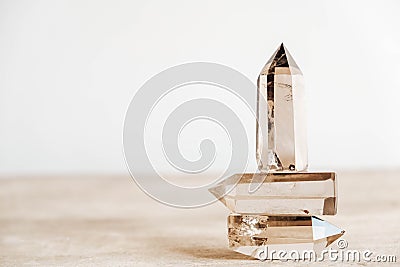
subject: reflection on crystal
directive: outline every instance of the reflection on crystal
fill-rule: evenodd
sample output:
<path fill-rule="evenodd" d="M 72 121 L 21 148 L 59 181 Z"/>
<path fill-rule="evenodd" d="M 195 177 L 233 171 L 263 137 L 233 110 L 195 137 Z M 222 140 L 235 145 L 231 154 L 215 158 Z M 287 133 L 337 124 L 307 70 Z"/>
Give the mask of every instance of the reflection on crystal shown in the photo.
<path fill-rule="evenodd" d="M 237 174 L 227 178 L 217 185 L 209 190 L 234 213 L 248 214 L 289 215 L 304 215 L 308 214 L 319 215 L 336 215 L 336 176 L 334 172 L 292 173 L 272 172 L 274 173 L 241 174 Z M 250 184 L 255 180 L 262 181 L 257 190 L 251 193 L 249 192 Z"/>
<path fill-rule="evenodd" d="M 270 250 L 280 250 L 289 251 L 296 250 L 301 254 L 305 251 L 314 250 L 317 254 L 343 235 L 344 231 L 329 223 L 314 216 L 277 216 L 255 215 L 246 215 L 232 214 L 228 216 L 228 231 L 229 247 L 237 252 L 257 258 L 260 258 L 261 251 L 265 251 L 266 247 Z"/>
<path fill-rule="evenodd" d="M 258 120 L 257 127 L 257 162 L 261 171 L 287 170 L 296 171 L 301 171 L 306 169 L 308 164 L 307 151 L 305 99 L 303 76 L 301 71 L 284 45 L 282 44 L 265 65 L 258 78 L 257 105 L 257 116 Z"/>

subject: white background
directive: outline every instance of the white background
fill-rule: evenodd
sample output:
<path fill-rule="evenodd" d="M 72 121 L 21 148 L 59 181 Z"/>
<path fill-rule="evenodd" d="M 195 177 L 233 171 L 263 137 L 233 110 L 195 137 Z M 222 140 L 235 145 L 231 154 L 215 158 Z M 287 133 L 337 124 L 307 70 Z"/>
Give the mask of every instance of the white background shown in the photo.
<path fill-rule="evenodd" d="M 186 62 L 207 61 L 223 64 L 235 68 L 254 81 L 264 64 L 280 43 L 284 42 L 305 75 L 308 99 L 309 158 L 312 168 L 347 169 L 367 169 L 398 168 L 400 164 L 400 107 L 399 103 L 400 95 L 400 1 L 394 1 L 123 1 L 0 1 L 0 174 L 59 173 L 122 173 L 126 171 L 122 149 L 122 129 L 125 111 L 136 90 L 147 80 L 157 73 L 169 67 Z M 180 148 L 193 150 L 191 142 L 183 142 Z"/>

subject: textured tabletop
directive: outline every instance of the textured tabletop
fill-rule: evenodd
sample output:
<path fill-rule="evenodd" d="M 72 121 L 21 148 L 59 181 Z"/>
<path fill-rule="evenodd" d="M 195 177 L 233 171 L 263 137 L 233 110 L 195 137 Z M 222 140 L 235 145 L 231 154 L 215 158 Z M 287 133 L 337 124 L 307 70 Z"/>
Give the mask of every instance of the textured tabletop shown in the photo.
<path fill-rule="evenodd" d="M 55 176 L 37 177 L 3 177 L 0 181 L 0 266 L 35 266 L 39 265 L 54 266 L 148 266 L 156 265 L 169 266 L 180 265 L 239 266 L 261 266 L 268 263 L 252 259 L 227 249 L 226 225 L 227 209 L 220 203 L 197 209 L 178 209 L 165 206 L 146 196 L 136 185 L 129 176 Z M 343 237 L 348 243 L 348 249 L 364 250 L 368 249 L 376 255 L 395 255 L 400 263 L 400 171 L 370 172 L 338 172 L 339 192 L 339 210 L 337 216 L 320 216 L 328 221 L 345 229 L 346 233 Z M 293 266 L 292 262 L 273 261 L 274 266 Z M 326 260 L 323 265 L 334 266 L 344 265 Z M 300 262 L 295 265 L 309 266 L 310 262 Z M 361 263 L 351 263 L 357 267 Z"/>

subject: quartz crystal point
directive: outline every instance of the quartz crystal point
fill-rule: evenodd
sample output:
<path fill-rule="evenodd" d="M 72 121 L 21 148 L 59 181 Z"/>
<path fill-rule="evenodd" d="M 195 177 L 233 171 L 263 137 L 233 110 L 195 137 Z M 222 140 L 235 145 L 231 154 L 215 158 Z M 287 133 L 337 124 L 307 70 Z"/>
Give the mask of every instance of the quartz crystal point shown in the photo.
<path fill-rule="evenodd" d="M 260 171 L 269 171 L 282 170 L 301 171 L 306 169 L 308 164 L 306 130 L 305 95 L 304 89 L 303 74 L 284 45 L 282 43 L 263 68 L 258 78 L 257 103 L 257 110 L 256 153 L 258 165 Z"/>
<path fill-rule="evenodd" d="M 313 216 L 278 216 L 256 215 L 247 215 L 231 214 L 228 218 L 228 231 L 229 247 L 237 252 L 257 258 L 262 259 L 273 259 L 270 254 L 272 250 L 289 252 L 294 250 L 299 253 L 300 258 L 308 251 L 313 251 L 318 254 L 325 248 L 344 234 L 344 231 L 333 225 L 325 221 Z"/>
<path fill-rule="evenodd" d="M 331 172 L 296 173 L 290 173 L 272 172 L 274 173 L 237 174 L 227 178 L 209 190 L 217 198 L 234 213 L 247 214 L 289 215 L 305 215 L 309 214 L 318 215 L 336 215 L 336 174 Z M 249 193 L 250 184 L 255 180 L 259 180 L 263 181 L 259 186 L 257 190 L 253 192 Z"/>

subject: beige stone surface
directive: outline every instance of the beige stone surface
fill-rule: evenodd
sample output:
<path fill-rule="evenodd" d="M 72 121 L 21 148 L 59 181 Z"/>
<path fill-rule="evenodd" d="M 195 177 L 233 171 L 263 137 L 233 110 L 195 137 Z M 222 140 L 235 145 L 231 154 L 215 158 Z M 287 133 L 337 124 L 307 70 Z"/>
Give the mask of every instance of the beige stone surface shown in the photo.
<path fill-rule="evenodd" d="M 37 177 L 3 177 L 0 181 L 0 266 L 9 266 L 171 266 L 194 265 L 223 266 L 264 266 L 272 263 L 257 261 L 227 249 L 226 225 L 227 209 L 220 203 L 197 209 L 179 209 L 168 207 L 151 199 L 140 190 L 129 176 L 75 176 L 71 177 L 53 176 Z M 343 238 L 349 243 L 349 249 L 370 250 L 376 255 L 395 255 L 400 260 L 400 172 L 392 171 L 343 172 L 338 174 L 339 188 L 339 211 L 337 216 L 320 216 L 347 231 Z M 274 262 L 274 266 L 294 266 L 293 262 Z M 344 266 L 342 262 L 334 263 L 326 260 L 323 265 L 328 266 Z M 311 263 L 299 263 L 294 264 L 308 267 Z M 357 267 L 366 263 L 350 263 Z"/>

